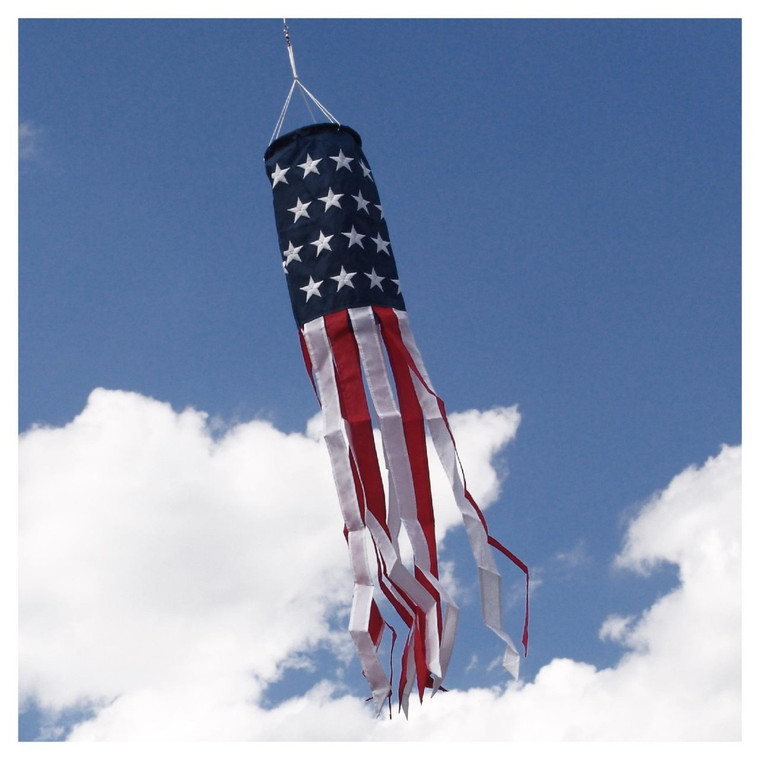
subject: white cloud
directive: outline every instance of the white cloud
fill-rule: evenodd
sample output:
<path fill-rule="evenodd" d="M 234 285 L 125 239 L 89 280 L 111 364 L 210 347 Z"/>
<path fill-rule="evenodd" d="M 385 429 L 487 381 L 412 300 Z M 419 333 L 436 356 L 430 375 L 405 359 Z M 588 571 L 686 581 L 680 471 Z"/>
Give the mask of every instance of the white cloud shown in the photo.
<path fill-rule="evenodd" d="M 579 539 L 569 551 L 559 552 L 555 555 L 554 562 L 567 569 L 575 569 L 589 562 L 589 556 L 585 540 Z"/>
<path fill-rule="evenodd" d="M 239 725 L 249 727 L 250 713 L 265 687 L 301 652 L 323 645 L 349 649 L 351 645 L 343 621 L 337 631 L 328 622 L 338 612 L 347 612 L 352 584 L 329 460 L 311 422 L 305 434 L 284 434 L 265 421 L 236 425 L 215 439 L 206 414 L 190 409 L 177 413 L 168 405 L 131 392 L 94 390 L 83 413 L 63 428 L 32 428 L 20 440 L 20 682 L 22 698 L 33 698 L 50 712 L 77 705 L 95 705 L 97 718 L 77 732 L 127 736 L 160 731 L 169 736 L 199 738 L 236 735 L 235 716 L 246 715 Z M 452 415 L 452 426 L 462 431 L 461 450 L 493 499 L 498 489 L 491 459 L 514 433 L 519 418 L 514 408 Z"/>
<path fill-rule="evenodd" d="M 691 467 L 676 477 L 662 493 L 655 496 L 630 524 L 624 548 L 616 564 L 638 570 L 666 561 L 679 564 L 681 584 L 633 621 L 613 614 L 603 625 L 599 635 L 617 635 L 629 648 L 614 668 L 598 669 L 590 664 L 557 658 L 541 669 L 532 683 L 511 683 L 505 688 L 458 690 L 433 699 L 414 711 L 411 721 L 366 723 L 366 739 L 442 740 L 737 740 L 741 738 L 741 672 L 740 521 L 741 448 L 725 448 L 701 468 Z"/>
<path fill-rule="evenodd" d="M 680 474 L 632 520 L 617 565 L 639 573 L 665 562 L 678 564 L 681 584 L 630 620 L 611 613 L 599 634 L 623 644 L 625 652 L 615 667 L 600 669 L 586 663 L 557 658 L 542 668 L 531 683 L 511 681 L 506 687 L 447 692 L 412 708 L 410 721 L 374 719 L 362 695 L 347 695 L 337 683 L 322 682 L 305 694 L 267 710 L 260 699 L 264 686 L 293 658 L 324 641 L 344 646 L 347 636 L 327 621 L 350 597 L 350 579 L 327 457 L 314 435 L 283 434 L 264 421 L 238 425 L 216 441 L 210 436 L 204 414 L 190 410 L 177 414 L 169 406 L 131 393 L 97 390 L 79 418 L 63 428 L 31 430 L 21 438 L 20 609 L 20 676 L 22 693 L 53 709 L 85 702 L 95 705 L 95 716 L 74 728 L 70 739 L 364 740 L 573 739 L 740 739 L 740 671 L 739 518 L 741 449 L 726 447 L 715 457 Z M 493 457 L 514 434 L 519 418 L 514 410 L 465 413 L 456 420 L 457 439 L 472 483 L 481 479 L 492 498 L 499 488 Z"/>
<path fill-rule="evenodd" d="M 607 617 L 600 628 L 599 635 L 601 640 L 605 640 L 619 642 L 625 642 L 625 638 L 634 619 L 634 616 L 622 616 L 614 614 Z"/>
<path fill-rule="evenodd" d="M 82 414 L 63 429 L 36 429 L 23 435 L 20 447 L 20 557 L 22 689 L 55 708 L 90 699 L 106 699 L 147 689 L 179 687 L 212 678 L 256 696 L 259 679 L 271 679 L 284 656 L 327 636 L 326 614 L 350 589 L 340 517 L 330 490 L 329 467 L 319 442 L 302 435 L 285 435 L 262 421 L 238 426 L 216 443 L 207 431 L 205 415 L 190 409 L 177 414 L 167 405 L 129 393 L 95 390 Z"/>
<path fill-rule="evenodd" d="M 38 157 L 39 153 L 39 141 L 41 133 L 41 129 L 31 122 L 27 121 L 19 124 L 18 136 L 19 144 L 18 148 L 20 161 L 29 161 Z"/>
<path fill-rule="evenodd" d="M 676 477 L 662 493 L 654 497 L 630 524 L 624 549 L 617 559 L 619 566 L 640 570 L 662 562 L 678 563 L 682 584 L 645 611 L 636 622 L 613 614 L 603 625 L 599 635 L 619 637 L 629 648 L 615 667 L 599 670 L 589 664 L 557 659 L 542 668 L 532 683 L 511 683 L 506 689 L 476 690 L 447 694 L 445 700 L 433 700 L 410 721 L 406 738 L 442 738 L 621 740 L 738 740 L 741 735 L 741 661 L 740 528 L 741 448 L 725 448 L 701 468 L 691 467 Z"/>

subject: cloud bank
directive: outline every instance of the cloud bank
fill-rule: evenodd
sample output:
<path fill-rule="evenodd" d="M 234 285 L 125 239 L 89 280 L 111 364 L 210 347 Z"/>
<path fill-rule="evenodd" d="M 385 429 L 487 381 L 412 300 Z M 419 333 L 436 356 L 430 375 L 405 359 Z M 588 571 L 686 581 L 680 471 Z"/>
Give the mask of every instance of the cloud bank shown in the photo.
<path fill-rule="evenodd" d="M 78 418 L 62 428 L 34 428 L 20 440 L 20 687 L 22 700 L 33 700 L 47 714 L 49 736 L 65 730 L 64 710 L 86 710 L 67 735 L 69 740 L 271 740 L 740 739 L 740 447 L 726 447 L 701 467 L 689 467 L 644 506 L 630 524 L 617 564 L 626 571 L 646 574 L 663 562 L 678 565 L 681 584 L 636 617 L 622 618 L 612 610 L 599 635 L 621 643 L 625 653 L 614 667 L 602 670 L 586 663 L 557 658 L 540 669 L 533 682 L 510 682 L 505 687 L 447 692 L 412 710 L 410 721 L 375 719 L 362 695 L 346 695 L 337 674 L 296 697 L 270 707 L 264 691 L 290 667 L 309 667 L 320 647 L 355 666 L 345 625 L 352 583 L 328 459 L 312 423 L 305 433 L 285 434 L 266 421 L 251 421 L 215 434 L 206 414 L 191 409 L 178 413 L 168 405 L 133 393 L 97 389 Z M 451 415 L 467 473 L 484 507 L 498 496 L 497 456 L 516 433 L 520 415 L 514 408 Z M 443 509 L 441 533 L 459 521 L 455 509 Z"/>

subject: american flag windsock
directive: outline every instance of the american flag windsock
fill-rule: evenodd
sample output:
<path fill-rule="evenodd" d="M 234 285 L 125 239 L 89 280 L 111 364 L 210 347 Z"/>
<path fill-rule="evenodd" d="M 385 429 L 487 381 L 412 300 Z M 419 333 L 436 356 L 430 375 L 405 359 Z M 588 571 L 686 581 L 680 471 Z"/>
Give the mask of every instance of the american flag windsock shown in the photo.
<path fill-rule="evenodd" d="M 425 437 L 430 438 L 453 490 L 479 571 L 482 614 L 487 625 L 507 644 L 502 664 L 516 679 L 520 655 L 502 627 L 500 577 L 491 548 L 495 548 L 521 568 L 526 575 L 526 607 L 522 642 L 527 655 L 528 600 L 527 593 L 528 567 L 490 535 L 484 517 L 468 490 L 442 400 L 435 393 L 410 329 L 389 235 L 373 174 L 361 147 L 361 137 L 351 128 L 335 124 L 317 124 L 298 129 L 275 140 L 266 151 L 265 162 L 274 197 L 274 210 L 284 271 L 306 364 L 322 408 L 324 432 L 343 518 L 354 580 L 354 590 L 349 629 L 378 712 L 393 689 L 377 654 L 386 627 L 395 643 L 396 631 L 385 619 L 395 614 L 406 630 L 396 694 L 406 714 L 409 696 L 415 685 L 421 701 L 426 687 L 434 692 L 441 686 L 451 655 L 459 609 L 439 580 L 434 514 Z M 400 559 L 399 536 L 403 526 L 414 553 L 409 567 Z M 376 451 L 373 423 L 379 427 L 383 457 Z"/>

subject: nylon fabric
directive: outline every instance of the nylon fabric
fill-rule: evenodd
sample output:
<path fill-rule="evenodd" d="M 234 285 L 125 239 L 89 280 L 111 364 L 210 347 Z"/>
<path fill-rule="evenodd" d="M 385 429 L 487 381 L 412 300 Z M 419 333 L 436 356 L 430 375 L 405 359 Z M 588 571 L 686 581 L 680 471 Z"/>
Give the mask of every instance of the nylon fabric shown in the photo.
<path fill-rule="evenodd" d="M 435 517 L 428 458 L 435 448 L 459 509 L 478 569 L 482 614 L 487 626 L 507 643 L 504 665 L 517 678 L 519 657 L 502 624 L 501 585 L 494 549 L 508 558 L 526 574 L 526 602 L 523 641 L 527 653 L 529 568 L 490 535 L 484 516 L 469 492 L 442 400 L 434 392 L 408 324 L 394 252 L 373 172 L 357 132 L 335 120 L 298 79 L 293 53 L 285 23 L 293 80 L 272 141 L 264 154 L 264 168 L 271 187 L 282 268 L 299 334 L 305 365 L 322 410 L 324 436 L 340 506 L 354 583 L 349 629 L 377 711 L 392 699 L 396 631 L 388 620 L 401 621 L 405 635 L 396 690 L 400 711 L 408 712 L 409 699 L 416 687 L 421 702 L 426 689 L 440 691 L 451 659 L 459 610 L 439 578 Z M 311 112 L 307 95 L 332 123 L 304 126 L 278 137 L 296 86 Z M 389 679 L 378 658 L 387 628 L 391 633 Z"/>

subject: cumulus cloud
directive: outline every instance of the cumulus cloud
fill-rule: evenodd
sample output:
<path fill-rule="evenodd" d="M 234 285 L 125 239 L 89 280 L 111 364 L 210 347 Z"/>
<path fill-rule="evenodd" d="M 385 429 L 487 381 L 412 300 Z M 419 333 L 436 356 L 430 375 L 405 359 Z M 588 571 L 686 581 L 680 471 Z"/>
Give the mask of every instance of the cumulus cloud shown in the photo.
<path fill-rule="evenodd" d="M 168 405 L 131 392 L 94 390 L 83 413 L 63 428 L 36 427 L 22 435 L 20 443 L 20 683 L 22 700 L 32 699 L 51 716 L 76 706 L 96 714 L 73 732 L 72 738 L 97 737 L 250 738 L 275 733 L 279 715 L 258 706 L 265 689 L 289 667 L 305 663 L 298 656 L 324 646 L 348 658 L 351 647 L 345 626 L 352 584 L 329 461 L 313 421 L 304 433 L 284 434 L 263 420 L 239 424 L 219 434 L 203 413 L 190 409 L 178 413 Z M 514 408 L 451 415 L 463 455 L 481 489 L 483 507 L 499 493 L 493 457 L 513 436 L 520 418 Z M 302 699 L 319 701 L 332 715 L 344 702 L 332 697 L 334 686 L 323 686 Z M 444 531 L 455 522 L 444 515 L 439 528 Z M 360 698 L 353 709 L 363 715 L 366 708 Z M 295 702 L 280 710 L 298 710 Z"/>
<path fill-rule="evenodd" d="M 520 740 L 735 740 L 740 738 L 740 447 L 726 447 L 700 467 L 689 467 L 641 508 L 629 525 L 616 565 L 629 572 L 648 573 L 665 563 L 678 565 L 680 584 L 638 615 L 622 616 L 612 609 L 598 635 L 624 647 L 620 661 L 610 668 L 558 658 L 541 668 L 532 681 L 485 689 L 454 690 L 412 706 L 411 721 L 375 719 L 362 695 L 347 694 L 336 675 L 273 707 L 263 697 L 267 685 L 318 647 L 346 648 L 345 620 L 335 621 L 348 606 L 351 584 L 328 460 L 311 423 L 306 434 L 284 434 L 268 423 L 253 420 L 214 438 L 204 415 L 125 392 L 96 390 L 81 415 L 64 428 L 30 430 L 21 438 L 20 594 L 20 678 L 22 697 L 34 698 L 55 721 L 56 710 L 86 705 L 92 715 L 72 728 L 70 740 Z M 493 458 L 514 435 L 520 418 L 514 408 L 454 415 L 455 433 L 473 482 L 485 483 L 486 502 L 498 493 L 499 475 Z"/>
<path fill-rule="evenodd" d="M 217 443 L 208 433 L 205 416 L 191 409 L 177 415 L 169 406 L 131 393 L 94 391 L 84 412 L 64 429 L 36 429 L 22 436 L 20 460 L 21 515 L 20 519 L 21 667 L 23 692 L 35 694 L 42 704 L 57 709 L 79 702 L 106 700 L 137 690 L 183 686 L 210 677 L 255 697 L 261 679 L 272 678 L 285 655 L 327 636 L 326 615 L 348 577 L 343 562 L 339 519 L 332 508 L 319 442 L 301 435 L 286 435 L 259 421 L 236 427 Z M 299 477 L 283 478 L 279 473 L 290 470 Z"/>
<path fill-rule="evenodd" d="M 725 447 L 700 468 L 692 466 L 677 476 L 663 492 L 654 496 L 630 523 L 624 546 L 615 564 L 639 572 L 648 572 L 661 563 L 677 563 L 681 584 L 646 610 L 635 620 L 612 613 L 602 626 L 599 635 L 620 641 L 628 648 L 616 666 L 599 670 L 591 664 L 556 658 L 540 670 L 532 683 L 511 683 L 506 689 L 476 689 L 448 694 L 445 700 L 431 700 L 404 731 L 406 738 L 585 740 L 738 740 L 741 736 L 741 641 L 740 545 L 741 447 Z M 398 725 L 377 727 L 377 732 L 400 733 Z"/>
<path fill-rule="evenodd" d="M 741 447 L 725 447 L 701 467 L 691 467 L 678 475 L 662 493 L 656 494 L 630 523 L 624 547 L 614 563 L 637 572 L 650 572 L 660 563 L 676 563 L 681 583 L 634 620 L 612 613 L 602 626 L 599 634 L 622 642 L 627 649 L 615 667 L 600 669 L 587 663 L 557 658 L 542 668 L 531 683 L 511 682 L 507 687 L 450 692 L 416 710 L 408 724 L 401 721 L 366 723 L 358 728 L 346 727 L 334 738 L 414 740 L 609 740 L 737 740 L 741 738 L 741 664 L 740 527 Z M 325 695 L 306 695 L 315 711 L 319 711 Z"/>

